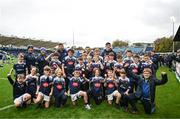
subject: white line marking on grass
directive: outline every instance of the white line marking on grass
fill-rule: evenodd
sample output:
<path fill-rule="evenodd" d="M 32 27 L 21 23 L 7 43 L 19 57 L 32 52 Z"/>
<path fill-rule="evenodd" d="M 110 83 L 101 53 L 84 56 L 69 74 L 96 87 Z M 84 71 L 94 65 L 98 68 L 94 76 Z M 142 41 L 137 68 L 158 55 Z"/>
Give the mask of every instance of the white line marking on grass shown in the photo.
<path fill-rule="evenodd" d="M 9 108 L 14 107 L 14 105 L 9 105 L 7 106 L 6 106 L 2 108 L 0 108 L 0 111 L 2 111 Z"/>
<path fill-rule="evenodd" d="M 5 80 L 6 79 L 8 78 L 0 78 L 1 79 Z"/>

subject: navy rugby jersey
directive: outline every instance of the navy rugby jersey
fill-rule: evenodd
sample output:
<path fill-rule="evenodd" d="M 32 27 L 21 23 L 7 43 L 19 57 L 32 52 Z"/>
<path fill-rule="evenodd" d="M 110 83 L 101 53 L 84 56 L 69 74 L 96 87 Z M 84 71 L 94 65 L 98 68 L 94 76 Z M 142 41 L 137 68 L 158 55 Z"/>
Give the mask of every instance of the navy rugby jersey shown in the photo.
<path fill-rule="evenodd" d="M 32 76 L 31 74 L 27 76 L 26 79 L 27 88 L 27 92 L 33 96 L 34 97 L 37 89 L 37 85 L 38 77 L 36 76 Z"/>
<path fill-rule="evenodd" d="M 75 67 L 76 59 L 77 58 L 73 57 L 66 56 L 63 61 L 64 67 L 66 71 L 66 73 L 70 73 L 70 74 L 74 71 Z"/>
<path fill-rule="evenodd" d="M 113 61 L 109 61 L 104 64 L 106 70 L 107 69 L 113 69 L 115 64 L 117 63 L 114 59 Z"/>
<path fill-rule="evenodd" d="M 48 96 L 49 96 L 49 92 L 50 93 L 53 80 L 54 79 L 50 76 L 46 77 L 48 76 L 42 75 L 44 76 L 41 76 L 38 82 L 38 84 L 40 87 L 39 91 Z"/>
<path fill-rule="evenodd" d="M 13 99 L 15 99 L 21 96 L 26 93 L 26 84 L 24 83 L 21 84 L 16 81 L 15 81 L 10 77 L 12 76 L 9 76 L 7 77 L 10 83 L 13 87 Z"/>
<path fill-rule="evenodd" d="M 26 75 L 26 70 L 27 66 L 26 63 L 18 63 L 13 65 L 13 69 L 15 70 L 15 75 L 22 74 Z"/>
<path fill-rule="evenodd" d="M 59 67 L 61 67 L 61 62 L 58 60 L 51 60 L 49 64 L 51 68 L 51 69 L 55 70 Z"/>
<path fill-rule="evenodd" d="M 115 84 L 113 80 L 109 79 L 110 80 L 106 80 L 107 85 L 106 90 L 106 95 L 112 94 L 116 89 Z"/>
<path fill-rule="evenodd" d="M 91 85 L 91 90 L 94 92 L 102 92 L 102 82 L 104 79 L 105 78 L 98 76 L 100 77 L 92 77 L 91 81 L 92 87 Z"/>
<path fill-rule="evenodd" d="M 82 80 L 81 82 L 82 79 L 80 77 L 76 78 L 77 77 L 72 77 L 70 80 L 69 86 L 70 92 L 70 94 L 74 94 L 78 93 L 81 89 Z"/>
<path fill-rule="evenodd" d="M 120 93 L 124 93 L 126 91 L 131 88 L 130 85 L 130 79 L 126 77 L 124 78 L 126 79 L 123 79 L 120 77 L 116 80 L 118 84 L 118 90 Z"/>
<path fill-rule="evenodd" d="M 53 92 L 54 96 L 58 96 L 59 95 L 64 94 L 65 90 L 66 92 L 66 88 L 65 79 L 63 78 L 55 77 L 53 81 Z"/>

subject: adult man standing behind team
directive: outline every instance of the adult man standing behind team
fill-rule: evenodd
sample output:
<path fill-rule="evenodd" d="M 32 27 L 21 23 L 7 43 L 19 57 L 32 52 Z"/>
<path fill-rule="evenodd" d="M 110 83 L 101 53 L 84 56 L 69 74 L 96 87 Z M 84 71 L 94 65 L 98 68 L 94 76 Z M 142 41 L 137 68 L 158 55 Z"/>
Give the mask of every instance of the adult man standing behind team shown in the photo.
<path fill-rule="evenodd" d="M 28 74 L 30 74 L 31 66 L 35 66 L 36 64 L 36 58 L 34 52 L 34 47 L 31 45 L 29 45 L 27 49 L 28 49 L 28 52 L 26 53 L 24 57 L 28 70 Z"/>
<path fill-rule="evenodd" d="M 62 63 L 63 59 L 67 56 L 67 51 L 64 47 L 64 46 L 61 42 L 60 44 L 59 42 L 57 51 L 59 54 L 59 59 Z"/>
<path fill-rule="evenodd" d="M 113 52 L 114 54 L 114 60 L 116 60 L 116 54 L 113 50 L 111 45 L 112 44 L 108 42 L 105 44 L 105 48 L 101 54 L 101 55 L 103 58 L 107 55 L 109 55 L 109 53 Z"/>

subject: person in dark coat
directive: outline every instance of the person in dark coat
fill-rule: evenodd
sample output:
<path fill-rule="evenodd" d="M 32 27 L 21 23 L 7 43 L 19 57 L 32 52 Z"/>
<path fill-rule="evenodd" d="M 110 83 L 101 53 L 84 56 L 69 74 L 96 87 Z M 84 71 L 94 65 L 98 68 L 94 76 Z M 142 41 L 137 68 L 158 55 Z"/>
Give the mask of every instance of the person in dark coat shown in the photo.
<path fill-rule="evenodd" d="M 154 112 L 155 112 L 155 96 L 156 86 L 161 85 L 167 83 L 168 79 L 166 72 L 161 72 L 162 79 L 160 80 L 159 81 L 156 77 L 152 76 L 152 70 L 150 68 L 146 68 L 143 70 L 143 74 L 139 76 L 140 75 L 133 74 L 132 72 L 128 71 L 126 72 L 131 74 L 128 75 L 132 75 L 134 78 L 138 78 L 139 80 L 138 84 L 137 91 L 133 93 L 128 95 L 128 101 L 132 107 L 132 113 L 137 113 L 138 110 L 135 104 L 138 101 L 136 100 L 140 100 L 142 102 L 145 112 L 145 113 L 150 114 Z"/>
<path fill-rule="evenodd" d="M 108 42 L 105 44 L 105 48 L 102 52 L 101 55 L 103 58 L 107 55 L 109 55 L 109 53 L 113 52 L 114 56 L 114 60 L 116 60 L 116 54 L 113 50 L 111 45 L 112 44 Z"/>

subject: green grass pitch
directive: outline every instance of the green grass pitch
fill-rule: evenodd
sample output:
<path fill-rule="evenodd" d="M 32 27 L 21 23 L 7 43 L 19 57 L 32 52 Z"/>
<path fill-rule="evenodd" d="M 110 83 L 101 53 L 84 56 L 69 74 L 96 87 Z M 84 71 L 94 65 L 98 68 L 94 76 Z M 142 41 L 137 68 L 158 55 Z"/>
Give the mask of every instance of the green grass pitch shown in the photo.
<path fill-rule="evenodd" d="M 72 105 L 69 97 L 67 104 L 62 108 L 58 109 L 53 106 L 53 105 L 48 109 L 36 108 L 38 106 L 34 105 L 31 105 L 24 109 L 16 109 L 15 107 L 11 107 L 0 111 L 0 118 L 123 118 L 175 118 L 180 118 L 180 85 L 177 81 L 175 77 L 174 73 L 170 72 L 168 68 L 166 67 L 162 67 L 157 71 L 157 75 L 160 79 L 160 72 L 163 71 L 167 72 L 168 74 L 169 81 L 165 85 L 157 87 L 156 90 L 156 108 L 157 108 L 155 113 L 151 115 L 144 114 L 144 111 L 141 104 L 136 104 L 138 105 L 139 113 L 135 115 L 133 114 L 123 112 L 122 109 L 117 109 L 113 106 L 109 106 L 105 100 L 100 106 L 95 105 L 93 101 L 91 99 L 92 105 L 92 110 L 89 110 L 89 111 L 84 108 L 82 99 L 78 101 L 78 105 L 76 106 L 72 106 Z M 6 106 L 11 105 L 13 104 L 12 95 L 12 86 L 11 86 L 6 78 L 6 76 L 12 66 L 12 65 L 8 64 L 5 64 L 4 67 L 0 67 L 0 109 Z"/>

